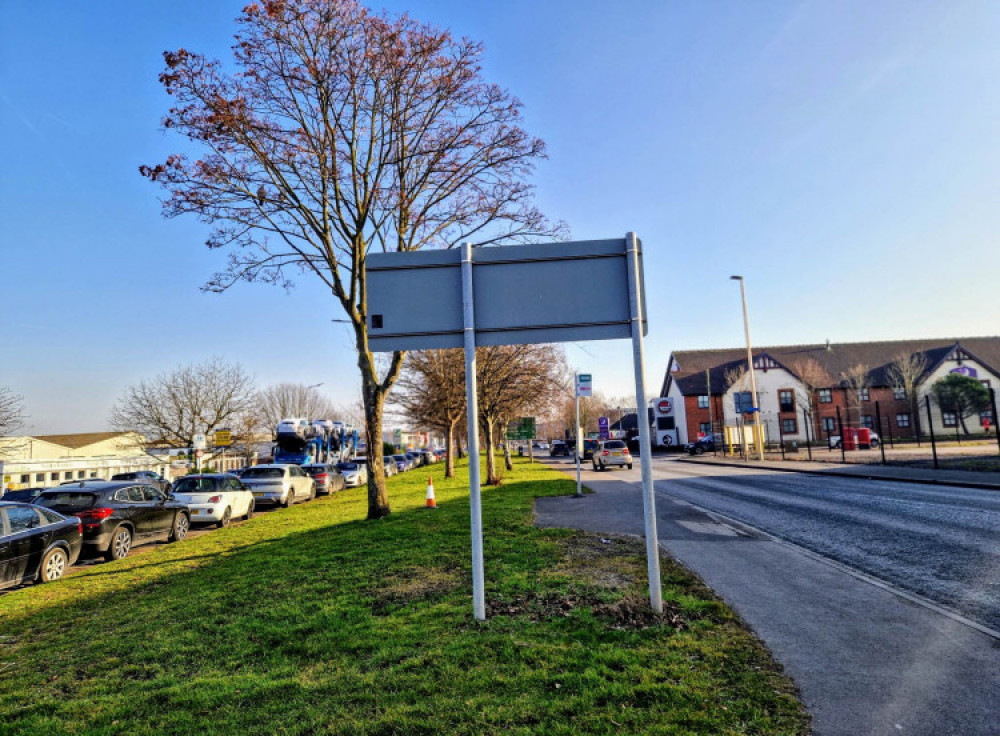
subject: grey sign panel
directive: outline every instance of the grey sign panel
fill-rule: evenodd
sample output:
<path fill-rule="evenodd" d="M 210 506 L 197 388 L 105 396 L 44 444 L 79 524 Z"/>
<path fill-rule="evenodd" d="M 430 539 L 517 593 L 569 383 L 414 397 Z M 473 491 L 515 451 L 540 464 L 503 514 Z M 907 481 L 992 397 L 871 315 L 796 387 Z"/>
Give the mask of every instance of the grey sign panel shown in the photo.
<path fill-rule="evenodd" d="M 625 239 L 478 248 L 473 250 L 473 284 L 476 345 L 491 345 L 631 338 L 629 313 L 628 268 Z M 370 255 L 367 260 L 369 346 L 376 351 L 462 347 L 463 341 L 461 250 L 444 250 Z M 642 288 L 640 252 L 640 294 Z"/>

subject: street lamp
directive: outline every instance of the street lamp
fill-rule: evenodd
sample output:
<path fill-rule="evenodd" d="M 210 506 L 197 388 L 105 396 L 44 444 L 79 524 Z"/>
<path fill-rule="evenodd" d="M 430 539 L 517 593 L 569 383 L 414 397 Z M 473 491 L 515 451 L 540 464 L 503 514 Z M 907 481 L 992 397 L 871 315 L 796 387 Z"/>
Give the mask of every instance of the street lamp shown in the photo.
<path fill-rule="evenodd" d="M 744 280 L 742 276 L 734 275 L 730 278 L 739 282 L 740 286 L 747 350 L 747 355 L 751 388 L 751 404 L 755 427 L 754 438 L 755 449 L 760 460 L 764 459 L 763 455 L 762 438 L 760 420 L 760 408 L 758 404 L 755 376 L 751 346 Z"/>

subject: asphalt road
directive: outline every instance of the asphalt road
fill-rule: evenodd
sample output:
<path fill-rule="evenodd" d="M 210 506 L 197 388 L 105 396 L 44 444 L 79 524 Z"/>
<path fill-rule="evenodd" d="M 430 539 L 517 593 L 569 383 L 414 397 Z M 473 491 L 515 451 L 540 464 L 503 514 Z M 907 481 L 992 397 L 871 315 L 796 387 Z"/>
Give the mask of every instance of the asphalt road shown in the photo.
<path fill-rule="evenodd" d="M 658 488 L 672 496 L 724 514 L 930 600 L 996 630 L 1000 630 L 1000 494 L 992 491 L 784 473 L 766 473 L 657 459 Z"/>
<path fill-rule="evenodd" d="M 1000 736 L 997 702 L 1000 691 L 1000 639 L 944 612 L 943 605 L 985 625 L 997 620 L 997 530 L 1000 526 L 1000 493 L 767 472 L 677 462 L 657 457 L 654 462 L 659 545 L 706 581 L 762 639 L 800 688 L 817 736 L 873 736 L 885 734 L 920 736 Z M 584 483 L 595 492 L 583 498 L 547 498 L 536 501 L 537 524 L 639 534 L 643 531 L 639 465 L 634 470 L 597 473 L 585 466 Z M 923 603 L 932 593 L 941 604 Z M 572 465 L 564 462 L 558 465 L 572 473 Z"/>

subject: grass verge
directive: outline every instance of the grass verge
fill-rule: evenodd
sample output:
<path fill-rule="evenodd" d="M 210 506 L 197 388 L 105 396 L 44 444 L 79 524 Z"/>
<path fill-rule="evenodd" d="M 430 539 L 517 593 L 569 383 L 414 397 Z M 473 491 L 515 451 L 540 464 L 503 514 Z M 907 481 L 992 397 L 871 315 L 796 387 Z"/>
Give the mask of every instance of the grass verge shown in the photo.
<path fill-rule="evenodd" d="M 557 472 L 519 458 L 500 489 L 486 489 L 483 500 L 488 621 L 472 619 L 467 472 L 445 481 L 441 465 L 390 479 L 391 517 L 365 522 L 366 500 L 362 488 L 255 518 L 250 522 L 114 563 L 102 564 L 51 585 L 30 586 L 0 597 L 0 734 L 470 734 L 805 734 L 809 724 L 791 684 L 732 613 L 681 567 L 663 558 L 665 615 L 653 618 L 645 599 L 645 566 L 642 541 L 533 527 L 533 498 L 573 493 L 575 483 Z M 423 511 L 427 472 L 433 475 L 439 509 Z"/>

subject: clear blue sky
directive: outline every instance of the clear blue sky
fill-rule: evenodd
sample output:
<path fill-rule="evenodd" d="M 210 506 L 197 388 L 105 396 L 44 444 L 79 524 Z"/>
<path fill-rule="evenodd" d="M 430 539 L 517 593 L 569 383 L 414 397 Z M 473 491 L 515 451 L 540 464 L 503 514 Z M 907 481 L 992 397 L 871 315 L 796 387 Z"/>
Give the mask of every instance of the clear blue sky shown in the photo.
<path fill-rule="evenodd" d="M 730 274 L 746 276 L 753 342 L 767 344 L 998 334 L 1000 323 L 1000 3 L 983 1 L 787 2 L 605 2 L 522 0 L 488 3 L 440 0 L 387 5 L 485 43 L 484 75 L 524 101 L 527 129 L 548 142 L 550 158 L 537 172 L 538 202 L 549 216 L 567 221 L 576 239 L 615 237 L 633 229 L 643 238 L 650 321 L 646 369 L 650 394 L 657 392 L 670 350 L 743 345 L 738 287 Z M 0 383 L 25 396 L 31 434 L 105 429 L 111 404 L 127 384 L 215 354 L 240 361 L 264 384 L 282 381 L 318 383 L 339 403 L 356 401 L 359 386 L 350 333 L 334 323 L 338 307 L 306 276 L 291 293 L 267 286 L 239 286 L 224 295 L 201 294 L 199 287 L 225 258 L 204 248 L 207 227 L 190 219 L 162 220 L 157 189 L 138 176 L 138 164 L 159 162 L 181 143 L 159 129 L 168 101 L 157 81 L 163 50 L 182 47 L 226 57 L 242 1 L 23 3 L 7 0 L 0 7 L 0 236 L 2 287 Z M 630 344 L 615 341 L 567 347 L 571 364 L 594 375 L 595 389 L 619 396 L 633 392 Z"/>

